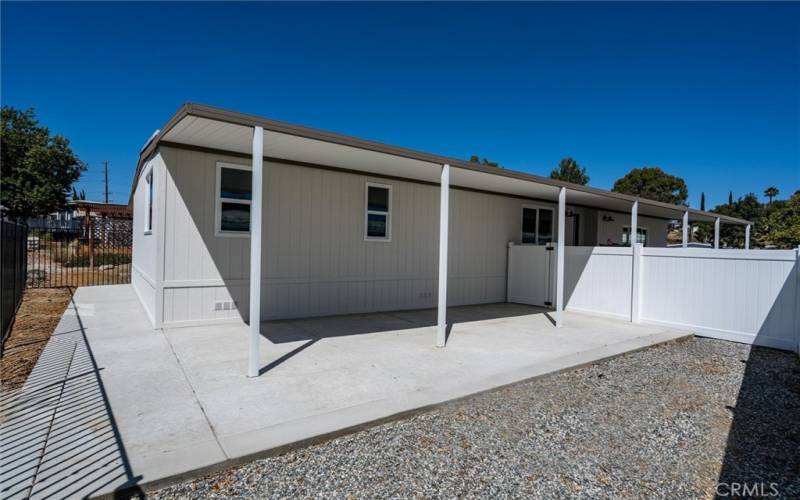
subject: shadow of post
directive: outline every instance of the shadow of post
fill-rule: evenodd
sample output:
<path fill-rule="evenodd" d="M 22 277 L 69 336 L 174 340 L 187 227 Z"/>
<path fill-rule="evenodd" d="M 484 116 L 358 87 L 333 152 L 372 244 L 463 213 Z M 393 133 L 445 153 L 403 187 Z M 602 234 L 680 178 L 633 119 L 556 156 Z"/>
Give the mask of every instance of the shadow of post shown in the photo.
<path fill-rule="evenodd" d="M 116 497 L 128 497 L 142 492 L 135 485 L 142 479 L 133 474 L 100 374 L 102 368 L 98 367 L 77 308 L 73 300 L 68 308 L 25 384 L 18 393 L 3 396 L 0 402 L 2 442 L 0 496 L 6 498 L 86 497 L 111 489 Z"/>
<path fill-rule="evenodd" d="M 375 334 L 383 332 L 392 333 L 423 328 L 433 328 L 438 324 L 437 309 L 432 308 L 342 315 L 267 321 L 261 323 L 261 336 L 273 344 L 279 344 L 296 342 L 300 344 L 295 348 L 260 368 L 259 376 L 285 363 L 323 339 L 349 336 Z M 536 306 L 507 303 L 494 303 L 469 306 L 451 306 L 447 308 L 448 319 L 446 330 L 446 343 L 451 342 L 454 326 L 508 318 L 546 314 L 548 309 Z M 435 341 L 435 333 L 432 329 L 430 340 L 432 347 Z"/>

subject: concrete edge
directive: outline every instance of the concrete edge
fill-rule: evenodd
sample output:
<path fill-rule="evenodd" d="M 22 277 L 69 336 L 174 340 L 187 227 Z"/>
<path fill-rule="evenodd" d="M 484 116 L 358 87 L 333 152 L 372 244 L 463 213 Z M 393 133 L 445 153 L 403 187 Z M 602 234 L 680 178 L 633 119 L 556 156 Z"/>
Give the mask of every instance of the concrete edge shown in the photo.
<path fill-rule="evenodd" d="M 189 480 L 199 478 L 262 459 L 280 455 L 293 450 L 327 442 L 337 438 L 355 433 L 372 427 L 406 419 L 438 409 L 454 405 L 478 396 L 504 390 L 510 387 L 527 383 L 541 378 L 579 369 L 597 363 L 606 361 L 654 347 L 685 342 L 696 336 L 692 333 L 671 331 L 675 333 L 668 338 L 651 343 L 641 343 L 642 339 L 649 336 L 638 337 L 598 348 L 604 350 L 612 346 L 629 343 L 641 344 L 627 350 L 613 352 L 597 358 L 580 362 L 557 369 L 474 392 L 469 394 L 403 411 L 396 412 L 386 416 L 369 420 L 339 429 L 253 453 L 227 459 L 215 464 L 141 483 L 87 498 L 101 500 L 108 500 L 122 498 L 130 498 L 134 495 L 154 491 Z M 661 336 L 669 331 L 664 331 L 655 335 Z M 571 357 L 576 355 L 572 354 L 555 360 Z M 584 355 L 592 350 L 575 354 Z"/>

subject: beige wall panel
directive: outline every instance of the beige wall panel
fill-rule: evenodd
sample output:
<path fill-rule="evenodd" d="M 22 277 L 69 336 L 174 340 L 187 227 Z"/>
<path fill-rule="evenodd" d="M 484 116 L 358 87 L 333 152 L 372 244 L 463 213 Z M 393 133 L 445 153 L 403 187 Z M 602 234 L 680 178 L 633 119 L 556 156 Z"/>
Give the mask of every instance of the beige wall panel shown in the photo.
<path fill-rule="evenodd" d="M 631 221 L 630 215 L 611 212 L 599 211 L 597 215 L 598 235 L 597 241 L 599 245 L 606 245 L 609 238 L 613 244 L 622 244 L 623 227 L 630 227 Z M 637 217 L 637 224 L 639 228 L 647 228 L 648 234 L 647 247 L 666 247 L 667 241 L 667 234 L 669 221 L 643 216 Z M 614 220 L 611 221 L 603 221 L 602 216 L 607 216 Z"/>
<path fill-rule="evenodd" d="M 429 307 L 436 305 L 438 252 L 438 186 L 385 179 L 321 169 L 266 162 L 265 173 L 262 316 L 266 319 Z M 164 268 L 164 319 L 166 323 L 247 315 L 247 282 L 249 270 L 249 239 L 215 236 L 216 162 L 223 161 L 247 165 L 246 159 L 162 147 L 166 171 L 165 257 Z M 455 189 L 451 191 L 449 277 L 448 303 L 462 304 L 500 302 L 505 300 L 507 241 L 519 242 L 523 200 Z M 392 186 L 391 242 L 364 241 L 365 182 Z M 214 311 L 214 301 L 236 300 L 241 311 Z"/>

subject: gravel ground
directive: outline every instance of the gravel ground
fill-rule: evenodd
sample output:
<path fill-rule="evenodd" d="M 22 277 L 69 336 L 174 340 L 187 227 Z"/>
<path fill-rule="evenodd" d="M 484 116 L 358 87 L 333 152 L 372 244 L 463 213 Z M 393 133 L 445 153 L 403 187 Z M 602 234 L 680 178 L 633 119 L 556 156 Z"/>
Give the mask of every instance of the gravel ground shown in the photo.
<path fill-rule="evenodd" d="M 406 420 L 390 423 L 150 493 L 150 498 L 295 497 L 354 498 L 375 497 L 632 497 L 713 498 L 718 481 L 754 484 L 771 494 L 770 481 L 782 498 L 800 497 L 800 363 L 794 354 L 714 340 L 694 339 L 652 348 L 569 372 L 548 376 L 446 406 Z M 718 491 L 724 496 L 730 489 L 723 484 Z"/>

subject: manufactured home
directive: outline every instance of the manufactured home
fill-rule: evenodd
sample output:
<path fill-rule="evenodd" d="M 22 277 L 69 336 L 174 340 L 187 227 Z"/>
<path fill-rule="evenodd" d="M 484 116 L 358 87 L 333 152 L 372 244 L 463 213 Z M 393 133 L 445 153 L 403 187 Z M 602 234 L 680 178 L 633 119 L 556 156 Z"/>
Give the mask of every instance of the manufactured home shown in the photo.
<path fill-rule="evenodd" d="M 796 250 L 772 253 L 748 250 L 750 222 L 745 220 L 390 145 L 197 104 L 186 104 L 150 139 L 141 152 L 131 196 L 134 220 L 133 285 L 154 328 L 247 321 L 256 340 L 261 322 L 278 319 L 438 307 L 436 345 L 444 345 L 447 306 L 518 301 L 550 308 L 557 325 L 564 307 L 621 319 L 689 326 L 736 340 L 753 341 L 758 335 L 786 348 L 796 348 L 796 307 L 792 301 L 772 319 L 774 300 L 748 306 L 748 318 L 737 318 L 737 304 L 749 298 L 722 294 L 731 322 L 716 312 L 713 321 L 706 318 L 687 288 L 686 280 L 730 279 L 728 267 L 741 258 L 769 268 L 773 278 L 787 281 L 796 274 Z M 688 227 L 695 221 L 715 224 L 714 249 L 688 249 Z M 744 250 L 719 250 L 720 224 L 744 225 L 747 233 Z M 666 248 L 668 224 L 678 219 L 683 225 L 683 248 Z M 796 286 L 788 294 L 779 300 L 796 300 Z"/>

